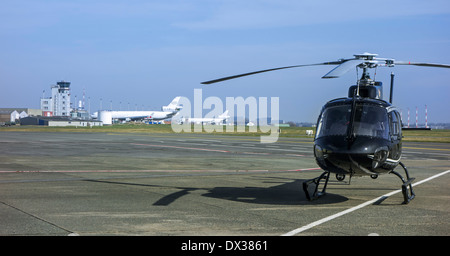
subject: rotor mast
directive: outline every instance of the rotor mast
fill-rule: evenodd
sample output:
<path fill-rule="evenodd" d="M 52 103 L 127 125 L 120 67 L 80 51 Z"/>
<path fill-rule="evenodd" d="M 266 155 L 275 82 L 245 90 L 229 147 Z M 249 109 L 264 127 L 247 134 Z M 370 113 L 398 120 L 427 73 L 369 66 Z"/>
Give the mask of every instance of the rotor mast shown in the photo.
<path fill-rule="evenodd" d="M 366 52 L 362 54 L 357 54 L 353 56 L 357 59 L 363 60 L 362 64 L 357 65 L 357 68 L 361 68 L 363 71 L 361 77 L 358 82 L 358 85 L 363 86 L 369 86 L 374 85 L 375 81 L 372 80 L 368 71 L 369 68 L 373 68 L 377 67 L 377 62 L 375 57 L 379 55 L 378 54 L 374 54 Z"/>

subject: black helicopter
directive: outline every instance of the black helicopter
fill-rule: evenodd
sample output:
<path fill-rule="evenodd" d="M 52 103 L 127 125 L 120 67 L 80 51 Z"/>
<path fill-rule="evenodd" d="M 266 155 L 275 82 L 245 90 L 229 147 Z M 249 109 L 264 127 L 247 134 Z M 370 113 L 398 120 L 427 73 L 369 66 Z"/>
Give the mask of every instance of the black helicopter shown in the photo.
<path fill-rule="evenodd" d="M 324 195 L 331 173 L 336 174 L 336 179 L 340 181 L 344 180 L 346 175 L 355 176 L 369 176 L 375 180 L 380 174 L 392 173 L 402 179 L 402 190 L 405 204 L 409 203 L 415 196 L 411 184 L 414 179 L 410 177 L 407 169 L 401 161 L 402 151 L 402 125 L 400 113 L 392 104 L 394 76 L 391 72 L 390 98 L 389 102 L 383 100 L 382 82 L 371 80 L 368 69 L 379 67 L 393 67 L 397 65 L 410 65 L 432 67 L 450 68 L 449 64 L 420 63 L 405 61 L 398 61 L 388 58 L 377 58 L 378 54 L 374 54 L 366 53 L 354 55 L 354 58 L 340 60 L 336 61 L 302 65 L 289 66 L 263 70 L 231 76 L 204 82 L 201 84 L 211 84 L 245 76 L 278 70 L 300 67 L 323 65 L 339 65 L 321 78 L 337 78 L 355 67 L 362 70 L 362 75 L 355 85 L 349 87 L 348 97 L 331 100 L 324 105 L 318 118 L 314 146 L 314 154 L 317 164 L 325 171 L 319 177 L 303 182 L 303 189 L 308 200 L 312 200 Z M 399 164 L 406 174 L 406 178 L 394 170 Z M 324 181 L 320 190 L 319 188 L 321 181 Z"/>

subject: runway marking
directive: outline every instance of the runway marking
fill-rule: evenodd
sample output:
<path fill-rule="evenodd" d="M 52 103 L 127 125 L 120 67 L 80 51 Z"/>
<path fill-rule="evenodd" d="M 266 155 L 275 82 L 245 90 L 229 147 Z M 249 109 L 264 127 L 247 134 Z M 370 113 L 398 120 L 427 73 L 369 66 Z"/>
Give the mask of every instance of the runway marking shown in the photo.
<path fill-rule="evenodd" d="M 307 150 L 289 149 L 285 149 L 269 147 L 260 147 L 257 149 L 276 151 L 281 151 L 296 152 L 311 153 L 313 152 L 311 148 L 311 150 Z M 238 148 L 251 149 L 255 149 L 256 145 L 242 146 L 229 145 L 217 144 L 211 144 L 208 146 L 221 147 Z M 206 144 L 201 144 L 187 143 L 190 145 L 204 145 Z"/>
<path fill-rule="evenodd" d="M 192 150 L 209 151 L 213 152 L 230 153 L 250 154 L 259 155 L 273 155 L 273 153 L 263 152 L 235 152 L 227 150 L 210 149 L 206 148 L 187 147 L 179 146 L 163 145 L 157 144 L 159 145 L 153 144 L 152 144 L 130 143 L 130 145 L 137 145 L 142 146 L 157 147 L 170 148 L 183 149 Z M 281 149 L 274 148 L 270 148 L 267 150 L 286 151 L 292 151 L 297 152 L 297 150 Z M 285 154 L 283 155 L 289 156 L 304 157 L 305 155 L 298 154 L 294 154 L 290 153 L 292 154 Z M 231 146 L 227 146 L 225 147 L 243 148 L 247 148 L 254 149 L 255 147 L 232 146 Z M 208 145 L 200 144 L 194 144 L 197 145 L 206 146 Z M 213 146 L 217 146 L 215 145 L 210 145 Z M 190 144 L 193 145 L 193 143 Z"/>
<path fill-rule="evenodd" d="M 404 147 L 402 148 L 413 149 L 425 150 L 429 150 L 444 151 L 450 151 L 450 149 L 440 148 L 429 148 L 413 147 Z"/>
<path fill-rule="evenodd" d="M 190 173 L 195 172 L 218 173 L 243 172 L 296 172 L 314 170 L 319 170 L 322 168 L 316 167 L 310 168 L 297 169 L 285 170 L 228 170 L 222 169 L 210 170 L 206 169 L 204 170 L 199 169 L 191 170 L 162 170 L 164 169 L 156 170 L 33 170 L 29 171 L 11 170 L 0 170 L 0 173 L 156 173 L 160 172 L 165 173 Z"/>
<path fill-rule="evenodd" d="M 270 155 L 270 153 L 262 152 L 241 152 L 244 154 L 260 155 Z"/>
<path fill-rule="evenodd" d="M 450 154 L 439 153 L 433 152 L 426 152 L 410 151 L 403 151 L 404 154 L 426 154 L 436 156 L 436 155 L 443 156 L 450 156 Z"/>
<path fill-rule="evenodd" d="M 125 178 L 125 179 L 148 178 L 178 177 L 200 176 L 233 175 L 240 175 L 251 174 L 266 173 L 289 172 L 296 172 L 316 170 L 321 168 L 303 168 L 305 169 L 287 170 L 80 170 L 58 171 L 52 171 L 48 170 L 40 171 L 0 171 L 0 173 L 76 173 L 150 173 L 150 174 L 135 176 L 132 177 L 128 176 L 115 176 L 92 179 L 84 177 L 70 178 L 46 179 L 33 179 L 11 180 L 0 180 L 0 184 L 21 183 L 49 182 L 70 181 L 84 181 L 113 180 Z"/>
<path fill-rule="evenodd" d="M 293 230 L 289 232 L 282 235 L 283 236 L 291 236 L 295 235 L 312 228 L 339 217 L 357 210 L 374 203 L 381 199 L 385 199 L 386 198 L 402 191 L 403 190 L 399 189 L 386 194 L 361 204 L 346 210 L 327 217 L 311 223 L 302 227 Z M 411 185 L 416 186 L 436 178 L 446 174 L 450 172 L 450 170 L 448 170 L 430 177 L 421 181 L 420 181 L 413 184 Z"/>
<path fill-rule="evenodd" d="M 167 138 L 171 139 L 175 138 L 175 135 L 180 138 L 185 139 L 196 139 L 203 140 L 202 136 L 207 137 L 205 136 L 209 136 L 212 137 L 216 135 L 198 133 L 197 134 L 201 136 L 183 136 L 183 134 L 175 134 L 173 136 L 158 135 L 152 134 L 147 134 L 119 133 L 107 133 L 107 135 L 122 136 L 128 135 L 137 136 L 153 137 L 162 138 Z M 228 137 L 228 136 L 233 134 L 230 134 L 226 135 L 221 135 L 223 136 L 217 135 L 221 137 L 216 140 L 225 141 L 251 141 L 260 142 L 260 138 L 253 138 L 249 136 L 245 137 L 238 136 L 238 138 Z M 313 141 L 286 141 L 280 140 L 275 143 L 292 143 L 299 144 L 304 143 L 309 144 L 313 144 Z M 300 139 L 305 139 L 305 138 L 300 137 Z M 285 137 L 279 137 L 282 138 L 287 138 Z M 310 139 L 311 138 L 306 138 L 306 139 Z M 195 135 L 196 133 L 192 133 Z M 261 135 L 265 135 L 267 134 L 263 134 Z"/>
<path fill-rule="evenodd" d="M 129 143 L 132 145 L 148 146 L 152 147 L 156 147 L 173 148 L 184 149 L 195 150 L 206 151 L 219 152 L 226 153 L 230 153 L 230 151 L 224 150 L 208 149 L 204 148 L 200 148 L 184 147 L 179 146 L 161 145 L 147 144 L 133 143 Z"/>

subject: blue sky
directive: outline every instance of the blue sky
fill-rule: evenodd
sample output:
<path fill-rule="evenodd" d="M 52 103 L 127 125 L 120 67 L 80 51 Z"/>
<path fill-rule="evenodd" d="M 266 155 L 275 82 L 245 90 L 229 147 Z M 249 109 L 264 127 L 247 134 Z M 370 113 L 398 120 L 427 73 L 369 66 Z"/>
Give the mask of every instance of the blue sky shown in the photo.
<path fill-rule="evenodd" d="M 47 98 L 50 93 L 50 86 L 61 80 L 71 81 L 72 98 L 81 99 L 83 88 L 90 101 L 91 111 L 97 111 L 102 98 L 103 108 L 109 108 L 112 103 L 114 109 L 157 109 L 167 104 L 176 96 L 193 97 L 195 88 L 203 88 L 203 98 L 210 96 L 224 97 L 280 97 L 280 118 L 287 121 L 302 121 L 315 122 L 322 105 L 330 99 L 346 96 L 348 87 L 356 82 L 356 72 L 352 71 L 337 79 L 320 79 L 334 66 L 320 66 L 271 72 L 207 86 L 199 84 L 204 81 L 231 75 L 276 67 L 338 60 L 364 52 L 378 53 L 380 57 L 419 62 L 450 63 L 450 2 L 445 0 L 413 1 L 348 1 L 248 0 L 244 1 L 226 0 L 189 0 L 118 1 L 104 0 L 75 1 L 13 0 L 0 3 L 0 107 L 20 107 L 39 108 L 39 99 L 45 89 Z M 450 122 L 450 69 L 405 66 L 391 68 L 377 68 L 376 79 L 384 82 L 385 100 L 388 96 L 390 73 L 396 73 L 394 104 L 401 109 L 405 120 L 408 107 L 415 116 L 415 107 L 419 107 L 419 122 L 424 122 L 425 105 L 428 105 L 428 122 Z"/>

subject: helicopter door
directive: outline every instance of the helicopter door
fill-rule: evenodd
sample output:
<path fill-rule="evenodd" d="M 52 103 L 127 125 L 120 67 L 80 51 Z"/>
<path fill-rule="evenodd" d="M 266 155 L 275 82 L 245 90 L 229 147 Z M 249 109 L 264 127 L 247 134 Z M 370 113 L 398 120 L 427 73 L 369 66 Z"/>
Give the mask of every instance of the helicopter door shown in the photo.
<path fill-rule="evenodd" d="M 396 160 L 400 159 L 402 147 L 401 138 L 402 138 L 401 129 L 401 121 L 399 113 L 397 111 L 393 111 L 389 113 L 389 118 L 391 125 L 391 140 L 393 144 L 390 155 L 392 159 Z"/>
<path fill-rule="evenodd" d="M 401 139 L 401 122 L 397 111 L 393 111 L 389 113 L 391 125 L 391 139 L 395 141 Z"/>

